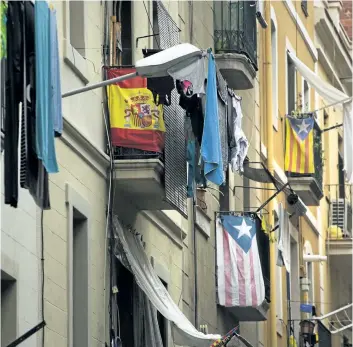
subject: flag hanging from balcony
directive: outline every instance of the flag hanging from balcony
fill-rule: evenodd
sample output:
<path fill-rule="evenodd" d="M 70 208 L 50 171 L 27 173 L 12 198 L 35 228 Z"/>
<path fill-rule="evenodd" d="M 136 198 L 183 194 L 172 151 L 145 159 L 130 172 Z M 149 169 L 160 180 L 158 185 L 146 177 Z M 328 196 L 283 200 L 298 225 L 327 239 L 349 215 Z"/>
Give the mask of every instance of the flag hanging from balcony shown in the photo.
<path fill-rule="evenodd" d="M 163 105 L 156 106 L 152 92 L 147 87 L 147 78 L 137 77 L 111 85 L 107 87 L 112 142 L 114 146 L 133 148 L 153 152 L 162 152 L 164 148 L 165 134 L 165 126 L 163 116 Z M 129 68 L 108 68 L 107 73 L 108 79 L 115 78 L 130 73 L 135 72 L 135 69 Z"/>
<path fill-rule="evenodd" d="M 223 306 L 230 307 L 234 306 L 251 307 L 256 307 L 262 304 L 265 298 L 265 288 L 257 242 L 256 233 L 259 232 L 260 224 L 254 216 L 239 216 L 225 215 L 217 219 L 216 224 L 217 269 L 217 283 L 218 303 Z"/>
<path fill-rule="evenodd" d="M 286 139 L 285 162 L 285 171 L 293 173 L 307 174 L 311 174 L 315 172 L 314 163 L 313 133 L 314 122 L 314 118 L 310 117 L 303 119 L 299 119 L 288 116 L 286 118 Z"/>

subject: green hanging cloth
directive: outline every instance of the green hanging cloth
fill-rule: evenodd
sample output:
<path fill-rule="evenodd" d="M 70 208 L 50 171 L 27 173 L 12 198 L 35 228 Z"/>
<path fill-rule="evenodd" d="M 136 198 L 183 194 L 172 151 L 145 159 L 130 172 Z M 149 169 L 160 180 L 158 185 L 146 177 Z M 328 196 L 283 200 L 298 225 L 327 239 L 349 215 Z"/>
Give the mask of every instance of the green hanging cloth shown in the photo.
<path fill-rule="evenodd" d="M 6 3 L 2 1 L 0 7 L 0 59 L 5 58 L 6 58 L 7 54 L 7 32 L 6 28 L 7 18 L 7 3 Z"/>

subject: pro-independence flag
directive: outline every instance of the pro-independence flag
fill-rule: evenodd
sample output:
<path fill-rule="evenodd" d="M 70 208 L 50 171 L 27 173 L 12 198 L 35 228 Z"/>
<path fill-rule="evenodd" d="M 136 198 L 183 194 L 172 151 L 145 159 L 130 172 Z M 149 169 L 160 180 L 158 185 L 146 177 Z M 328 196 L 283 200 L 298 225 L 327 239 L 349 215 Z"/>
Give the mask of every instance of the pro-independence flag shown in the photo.
<path fill-rule="evenodd" d="M 285 171 L 294 173 L 309 174 L 315 172 L 314 165 L 313 133 L 314 119 L 311 117 L 304 119 L 298 119 L 287 116 L 286 119 L 286 139 L 285 162 Z"/>
<path fill-rule="evenodd" d="M 256 236 L 256 232 L 260 232 L 257 228 L 256 220 L 251 217 L 243 217 L 227 215 L 217 218 L 216 236 L 217 258 L 217 283 L 218 301 L 220 305 L 228 307 L 237 306 L 249 306 L 256 307 L 262 304 L 265 298 L 265 289 Z"/>
<path fill-rule="evenodd" d="M 156 106 L 154 100 L 152 92 L 147 89 L 147 78 L 135 77 L 134 78 L 108 86 L 107 88 L 110 117 L 112 142 L 114 146 L 118 146 L 138 149 L 147 151 L 162 152 L 164 148 L 165 134 L 165 126 L 163 116 L 163 105 Z M 109 79 L 121 76 L 130 73 L 135 72 L 135 69 L 129 68 L 108 68 L 107 73 Z"/>

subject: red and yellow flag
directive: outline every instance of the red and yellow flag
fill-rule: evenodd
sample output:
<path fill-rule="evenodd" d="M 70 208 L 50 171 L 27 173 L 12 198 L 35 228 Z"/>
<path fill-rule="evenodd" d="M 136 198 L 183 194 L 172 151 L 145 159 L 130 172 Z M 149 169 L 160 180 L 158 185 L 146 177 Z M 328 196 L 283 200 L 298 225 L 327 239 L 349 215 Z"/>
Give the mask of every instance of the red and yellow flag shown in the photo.
<path fill-rule="evenodd" d="M 314 119 L 310 117 L 303 119 L 299 119 L 288 116 L 286 118 L 286 130 L 285 171 L 293 173 L 306 174 L 311 174 L 315 172 L 314 161 L 313 133 Z"/>
<path fill-rule="evenodd" d="M 108 86 L 107 88 L 110 117 L 112 144 L 116 146 L 132 148 L 148 151 L 157 152 L 162 152 L 164 148 L 165 136 L 165 126 L 163 116 L 163 105 L 156 106 L 154 102 L 153 94 L 147 87 L 147 78 L 135 77 L 134 78 Z M 126 74 L 135 72 L 134 68 L 109 68 L 107 74 L 109 79 L 118 77 Z"/>

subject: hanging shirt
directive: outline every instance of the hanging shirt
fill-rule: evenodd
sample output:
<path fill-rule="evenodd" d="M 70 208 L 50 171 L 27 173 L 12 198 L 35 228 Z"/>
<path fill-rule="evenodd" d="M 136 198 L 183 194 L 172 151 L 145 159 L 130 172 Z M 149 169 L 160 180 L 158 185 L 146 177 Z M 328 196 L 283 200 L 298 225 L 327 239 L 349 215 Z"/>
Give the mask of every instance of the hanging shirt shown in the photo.
<path fill-rule="evenodd" d="M 247 155 L 249 144 L 247 139 L 242 129 L 242 120 L 241 99 L 237 96 L 229 89 L 228 114 L 228 134 L 229 138 L 230 158 L 231 167 L 233 172 L 243 172 L 243 164 L 245 159 Z"/>
<path fill-rule="evenodd" d="M 48 5 L 46 1 L 35 1 L 35 39 L 36 57 L 36 119 L 36 147 L 38 158 L 42 160 L 45 167 L 48 173 L 54 173 L 58 172 L 58 165 L 56 159 L 54 136 L 54 122 L 52 112 L 53 108 L 52 101 L 53 103 L 52 84 L 54 79 L 51 75 L 57 73 L 54 68 L 55 64 L 50 58 L 55 43 L 50 41 L 51 35 L 51 17 Z"/>
<path fill-rule="evenodd" d="M 201 57 L 201 58 L 190 64 L 180 69 L 178 65 L 169 69 L 168 72 L 175 80 L 188 81 L 192 84 L 192 88 L 193 94 L 205 94 L 205 82 L 206 76 L 205 61 L 205 57 Z"/>

